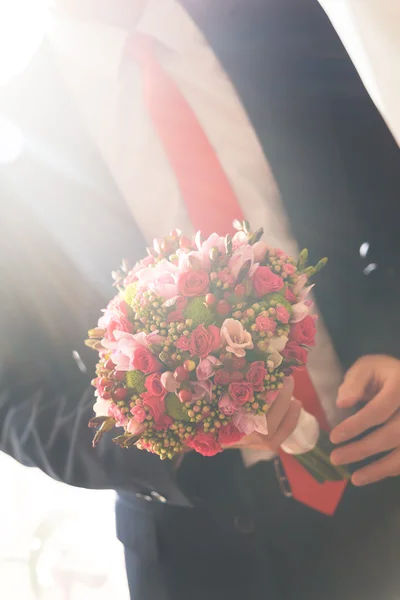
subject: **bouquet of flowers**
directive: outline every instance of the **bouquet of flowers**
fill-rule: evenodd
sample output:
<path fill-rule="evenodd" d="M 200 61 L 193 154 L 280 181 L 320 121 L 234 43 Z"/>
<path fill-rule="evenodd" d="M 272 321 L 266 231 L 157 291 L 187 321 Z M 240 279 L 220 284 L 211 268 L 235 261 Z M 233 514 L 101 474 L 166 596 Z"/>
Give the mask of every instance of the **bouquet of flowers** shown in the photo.
<path fill-rule="evenodd" d="M 104 433 L 116 427 L 124 431 L 112 440 L 123 448 L 136 447 L 159 455 L 161 459 L 171 459 L 188 448 L 210 457 L 255 431 L 267 435 L 267 413 L 282 387 L 284 378 L 307 363 L 307 352 L 314 344 L 316 316 L 311 315 L 312 302 L 306 298 L 312 287 L 308 282 L 327 262 L 323 258 L 315 267 L 307 266 L 307 251 L 303 249 L 297 261 L 280 250 L 271 248 L 261 240 L 264 231 L 251 232 L 247 222 L 235 222 L 236 235 L 224 237 L 214 234 L 204 241 L 199 233 L 191 240 L 177 230 L 161 240 L 156 240 L 148 255 L 131 269 L 124 263 L 120 271 L 113 274 L 118 292 L 106 308 L 95 329 L 90 330 L 87 344 L 99 353 L 96 377 L 92 382 L 96 389 L 95 416 L 88 425 L 99 428 L 94 437 L 95 445 Z M 346 475 L 342 468 L 330 465 L 327 438 L 321 432 L 319 441 L 310 452 L 299 454 L 299 459 L 318 479 L 343 479 Z"/>

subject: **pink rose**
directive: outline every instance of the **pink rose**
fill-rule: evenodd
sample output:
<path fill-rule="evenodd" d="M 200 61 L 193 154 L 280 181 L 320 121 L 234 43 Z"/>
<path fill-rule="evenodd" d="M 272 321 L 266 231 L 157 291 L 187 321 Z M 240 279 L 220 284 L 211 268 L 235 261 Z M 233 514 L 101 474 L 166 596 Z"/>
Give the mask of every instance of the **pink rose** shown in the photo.
<path fill-rule="evenodd" d="M 145 419 L 146 417 L 146 413 L 143 407 L 141 406 L 135 406 L 131 409 L 131 413 L 134 418 L 138 423 L 142 423 Z"/>
<path fill-rule="evenodd" d="M 244 357 L 247 349 L 252 349 L 254 346 L 251 334 L 245 330 L 242 324 L 237 320 L 230 318 L 224 321 L 221 327 L 221 338 L 224 345 L 226 344 L 226 352 L 232 353 L 238 357 Z"/>
<path fill-rule="evenodd" d="M 299 344 L 303 344 L 307 346 L 314 346 L 315 344 L 316 327 L 314 319 L 310 316 L 306 316 L 304 319 L 299 322 L 292 325 L 289 335 L 290 340 L 295 342 Z"/>
<path fill-rule="evenodd" d="M 133 361 L 136 350 L 145 351 L 149 352 L 152 358 L 150 362 L 155 361 L 155 359 L 148 349 L 148 345 L 151 344 L 158 345 L 163 343 L 164 338 L 155 332 L 147 336 L 143 331 L 134 335 L 129 333 L 116 330 L 114 333 L 115 341 L 111 341 L 105 340 L 102 342 L 106 348 L 113 352 L 111 357 L 116 366 L 116 370 L 125 371 L 134 370 Z M 156 364 L 160 366 L 157 360 Z"/>
<path fill-rule="evenodd" d="M 262 241 L 258 241 L 253 245 L 254 259 L 257 263 L 259 263 L 263 261 L 266 255 L 268 248 L 267 244 L 266 243 Z"/>
<path fill-rule="evenodd" d="M 127 332 L 131 333 L 133 330 L 133 326 L 127 317 L 120 315 L 120 316 L 112 318 L 107 328 L 106 333 L 106 337 L 109 339 L 114 339 L 114 331 L 120 331 Z"/>
<path fill-rule="evenodd" d="M 285 259 L 285 261 L 288 257 L 286 253 L 283 250 L 275 248 L 274 250 L 275 254 L 278 258 Z"/>
<path fill-rule="evenodd" d="M 139 370 L 146 374 L 152 373 L 159 370 L 161 368 L 161 364 L 157 360 L 153 354 L 146 348 L 143 346 L 138 346 L 133 352 L 132 365 L 135 370 Z"/>
<path fill-rule="evenodd" d="M 244 373 L 243 373 L 239 371 L 235 371 L 231 373 L 231 382 L 239 382 L 245 380 Z"/>
<path fill-rule="evenodd" d="M 256 325 L 257 331 L 270 332 L 274 333 L 277 325 L 275 321 L 268 317 L 262 316 L 258 316 L 256 319 Z"/>
<path fill-rule="evenodd" d="M 265 396 L 265 400 L 268 406 L 271 406 L 276 399 L 279 395 L 279 390 L 268 390 Z"/>
<path fill-rule="evenodd" d="M 283 270 L 288 276 L 292 275 L 296 272 L 296 268 L 293 264 L 289 263 L 287 263 L 283 265 Z"/>
<path fill-rule="evenodd" d="M 110 416 L 116 420 L 116 426 L 118 427 L 122 427 L 127 425 L 128 421 L 126 414 L 121 411 L 121 408 L 112 403 L 110 405 L 109 412 L 109 416 Z"/>
<path fill-rule="evenodd" d="M 232 399 L 228 394 L 224 394 L 220 399 L 218 403 L 218 405 L 220 412 L 224 414 L 224 415 L 231 416 L 236 412 L 237 408 Z"/>
<path fill-rule="evenodd" d="M 198 380 L 205 380 L 210 378 L 214 373 L 216 368 L 222 364 L 215 356 L 209 355 L 207 358 L 201 359 L 199 364 L 196 370 L 196 375 Z"/>
<path fill-rule="evenodd" d="M 237 429 L 233 423 L 229 423 L 219 429 L 219 443 L 222 445 L 231 445 L 241 440 L 245 435 Z"/>
<path fill-rule="evenodd" d="M 133 435 L 140 435 L 145 430 L 144 426 L 140 420 L 139 422 L 137 418 L 134 418 L 130 419 L 128 424 L 127 427 L 127 431 Z"/>
<path fill-rule="evenodd" d="M 155 263 L 155 258 L 153 255 L 149 255 L 137 263 L 127 275 L 124 280 L 124 285 L 125 287 L 131 283 L 137 281 L 137 272 L 142 269 L 151 265 Z"/>
<path fill-rule="evenodd" d="M 286 288 L 284 296 L 287 301 L 291 304 L 293 304 L 297 303 L 298 299 L 294 293 L 289 289 L 291 288 Z"/>
<path fill-rule="evenodd" d="M 214 376 L 214 383 L 217 385 L 224 386 L 228 386 L 232 381 L 232 373 L 224 369 L 221 369 L 216 372 Z"/>
<path fill-rule="evenodd" d="M 277 305 L 276 310 L 277 319 L 281 322 L 285 324 L 289 322 L 290 315 L 288 310 L 282 305 Z"/>
<path fill-rule="evenodd" d="M 165 406 L 163 397 L 159 396 L 154 396 L 149 393 L 145 393 L 141 395 L 144 405 L 148 406 L 151 415 L 156 423 L 157 423 L 165 411 Z"/>
<path fill-rule="evenodd" d="M 213 456 L 223 450 L 217 440 L 209 434 L 200 431 L 196 433 L 195 437 L 190 440 L 186 442 L 188 446 L 204 456 Z"/>
<path fill-rule="evenodd" d="M 259 266 L 254 273 L 252 281 L 255 293 L 259 298 L 267 294 L 272 292 L 276 292 L 282 289 L 284 284 L 282 278 L 276 274 L 272 272 L 270 268 L 265 266 Z"/>
<path fill-rule="evenodd" d="M 180 274 L 178 284 L 179 293 L 186 297 L 191 297 L 204 295 L 208 292 L 209 288 L 209 276 L 207 271 L 201 269 L 199 270 L 191 270 Z"/>
<path fill-rule="evenodd" d="M 189 347 L 189 351 L 192 356 L 198 356 L 201 358 L 205 358 L 212 352 L 218 349 L 221 344 L 221 337 L 219 328 L 213 325 L 206 328 L 202 325 L 198 325 L 190 336 Z"/>
<path fill-rule="evenodd" d="M 228 390 L 230 395 L 234 401 L 238 405 L 242 405 L 253 400 L 253 389 L 251 385 L 247 382 L 232 382 L 229 386 Z"/>
<path fill-rule="evenodd" d="M 173 298 L 178 295 L 178 284 L 179 270 L 177 266 L 168 261 L 164 260 L 153 266 L 155 267 L 150 266 L 137 271 L 138 285 L 139 290 L 148 288 L 157 295 L 167 299 Z"/>
<path fill-rule="evenodd" d="M 293 360 L 299 363 L 298 367 L 303 367 L 307 362 L 308 358 L 308 354 L 305 348 L 299 345 L 294 342 L 289 342 L 286 346 L 282 353 L 282 354 L 286 360 Z M 295 366 L 291 368 L 296 368 Z"/>
<path fill-rule="evenodd" d="M 181 336 L 175 343 L 174 345 L 179 349 L 184 351 L 188 351 L 189 349 L 189 337 L 187 336 Z"/>
<path fill-rule="evenodd" d="M 246 375 L 246 380 L 251 384 L 252 388 L 256 391 L 261 391 L 264 387 L 265 377 L 267 373 L 264 362 L 262 361 L 257 361 L 252 363 L 251 363 Z"/>
<path fill-rule="evenodd" d="M 168 415 L 164 413 L 160 416 L 155 424 L 155 429 L 158 431 L 165 430 L 169 428 L 173 423 L 173 419 Z"/>
<path fill-rule="evenodd" d="M 104 315 L 99 319 L 98 324 L 99 327 L 106 330 L 105 337 L 109 340 L 115 340 L 114 331 L 118 331 L 131 333 L 133 330 L 133 326 L 128 317 L 128 304 L 118 295 L 110 301 L 104 312 Z"/>
<path fill-rule="evenodd" d="M 161 382 L 161 377 L 160 373 L 154 373 L 147 377 L 145 382 L 145 386 L 147 390 L 151 395 L 156 396 L 164 396 L 166 392 Z"/>
<path fill-rule="evenodd" d="M 233 423 L 237 428 L 241 432 L 246 435 L 249 435 L 255 431 L 264 435 L 268 434 L 266 415 L 255 415 L 252 413 L 242 410 L 240 410 L 234 414 L 232 418 Z"/>

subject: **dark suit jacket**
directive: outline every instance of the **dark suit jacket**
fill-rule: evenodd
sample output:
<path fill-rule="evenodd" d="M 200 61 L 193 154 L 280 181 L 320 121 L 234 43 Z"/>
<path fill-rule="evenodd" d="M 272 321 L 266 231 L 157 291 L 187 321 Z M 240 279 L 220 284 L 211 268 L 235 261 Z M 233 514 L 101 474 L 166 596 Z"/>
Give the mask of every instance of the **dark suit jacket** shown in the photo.
<path fill-rule="evenodd" d="M 181 0 L 213 48 L 239 94 L 275 175 L 295 236 L 301 247 L 310 247 L 312 260 L 328 255 L 330 263 L 318 280 L 317 300 L 344 368 L 365 353 L 385 353 L 400 356 L 399 275 L 400 242 L 398 234 L 400 185 L 399 150 L 361 82 L 342 45 L 316 0 L 248 0 L 244 2 Z M 51 360 L 51 373 L 25 381 L 21 364 L 2 363 L 0 410 L 1 448 L 24 463 L 36 465 L 52 476 L 75 485 L 97 488 L 111 487 L 121 491 L 119 531 L 121 539 L 130 547 L 148 548 L 152 524 L 140 525 L 124 512 L 133 492 L 147 495 L 155 491 L 173 504 L 188 506 L 194 502 L 182 480 L 178 482 L 172 465 L 146 453 L 120 451 L 107 438 L 93 451 L 90 444 L 91 434 L 86 425 L 94 399 L 88 386 L 95 358 L 82 345 L 86 328 L 94 324 L 110 290 L 109 274 L 124 255 L 135 261 L 144 254 L 145 244 L 57 77 L 50 52 L 44 47 L 28 70 L 1 98 L 1 110 L 19 123 L 26 135 L 27 149 L 17 163 L 3 168 L 1 176 L 21 207 L 18 216 L 7 211 L 11 236 L 19 227 L 19 216 L 28 215 L 75 274 L 76 298 L 83 306 L 78 318 L 71 313 L 71 332 L 60 349 L 46 339 L 37 347 L 38 323 L 27 314 L 17 313 L 27 344 L 43 364 Z M 224 467 L 228 474 L 224 479 L 223 511 L 248 502 L 239 483 L 244 470 L 238 453 L 231 452 Z M 198 459 L 192 466 L 203 474 L 197 480 L 212 488 L 221 476 L 219 461 Z M 71 354 L 78 349 L 88 373 L 80 373 Z M 23 265 L 29 257 L 30 251 L 21 244 L 15 250 Z M 360 258 L 359 247 L 366 240 L 371 245 L 367 259 Z M 53 291 L 48 286 L 41 294 L 45 305 Z M 367 276 L 363 270 L 372 261 L 378 268 Z M 31 354 L 21 351 L 27 364 Z M 10 310 L 6 319 L 16 318 Z"/>

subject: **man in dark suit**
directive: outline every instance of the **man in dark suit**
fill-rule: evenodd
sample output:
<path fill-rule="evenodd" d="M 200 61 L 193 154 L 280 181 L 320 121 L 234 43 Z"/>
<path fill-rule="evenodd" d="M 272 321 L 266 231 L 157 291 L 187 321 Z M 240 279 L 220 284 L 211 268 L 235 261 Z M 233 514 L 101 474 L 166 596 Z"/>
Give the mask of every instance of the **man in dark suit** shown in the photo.
<path fill-rule="evenodd" d="M 132 597 L 141 600 L 171 598 L 265 598 L 288 600 L 297 596 L 322 599 L 389 598 L 397 583 L 399 481 L 387 476 L 398 474 L 396 442 L 389 448 L 390 469 L 381 465 L 368 476 L 385 481 L 365 487 L 348 487 L 334 517 L 326 517 L 282 495 L 271 462 L 260 462 L 247 470 L 238 451 L 226 452 L 210 460 L 188 454 L 179 468 L 146 453 L 124 452 L 105 439 L 92 451 L 87 423 L 94 402 L 89 385 L 95 359 L 80 343 L 109 295 L 108 274 L 123 256 L 139 259 L 150 236 L 162 234 L 173 213 L 173 226 L 186 224 L 186 214 L 165 160 L 137 97 L 136 66 L 128 65 L 126 86 L 113 88 L 117 79 L 110 60 L 116 47 L 123 45 L 114 28 L 88 37 L 88 29 L 74 28 L 66 37 L 57 30 L 52 39 L 53 50 L 44 46 L 27 72 L 4 95 L 1 108 L 22 127 L 26 140 L 25 154 L 1 173 L 8 196 L 2 206 L 2 221 L 7 223 L 2 251 L 6 299 L 2 316 L 6 342 L 2 363 L 0 421 L 2 427 L 1 448 L 24 463 L 37 465 L 52 476 L 78 486 L 118 489 L 117 532 L 124 545 Z M 318 257 L 328 255 L 331 265 L 320 278 L 315 297 L 326 325 L 319 351 L 328 359 L 326 386 L 335 386 L 334 374 L 351 367 L 345 401 L 358 400 L 371 378 L 384 392 L 384 406 L 371 400 L 375 420 L 347 420 L 335 435 L 352 437 L 377 423 L 394 430 L 400 362 L 380 355 L 400 356 L 398 303 L 400 251 L 397 232 L 400 182 L 398 149 L 319 5 L 313 1 L 186 2 L 165 4 L 183 28 L 166 39 L 154 4 L 141 25 L 146 35 L 158 33 L 158 53 L 196 111 L 246 211 L 267 226 L 279 214 L 269 233 L 290 246 L 292 239 Z M 122 16 L 106 2 L 102 14 L 83 2 L 75 8 L 89 7 L 85 16 L 135 30 L 140 11 Z M 205 46 L 207 52 L 191 80 L 187 68 Z M 97 75 L 95 39 L 101 36 L 101 73 Z M 369 242 L 368 263 L 360 258 L 359 247 Z M 160 211 L 156 200 L 162 193 L 169 210 Z M 353 447 L 352 461 L 370 454 Z M 216 93 L 228 120 L 219 117 Z M 214 91 L 214 102 L 204 111 L 209 92 Z M 120 168 L 126 156 L 133 156 L 125 171 Z M 171 37 L 183 46 L 167 48 Z M 292 234 L 282 225 L 288 215 Z M 389 403 L 384 383 L 390 379 Z M 374 455 L 384 449 L 375 442 Z M 79 62 L 83 71 L 75 81 Z M 129 114 L 141 116 L 131 123 Z"/>

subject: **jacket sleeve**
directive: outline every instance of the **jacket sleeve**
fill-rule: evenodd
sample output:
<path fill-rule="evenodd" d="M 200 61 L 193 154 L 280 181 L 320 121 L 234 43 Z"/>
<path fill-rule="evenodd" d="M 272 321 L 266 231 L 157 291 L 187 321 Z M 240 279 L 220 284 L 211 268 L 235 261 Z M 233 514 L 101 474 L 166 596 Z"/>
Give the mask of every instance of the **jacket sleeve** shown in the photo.
<path fill-rule="evenodd" d="M 60 388 L 40 380 L 21 383 L 15 373 L 3 371 L 1 379 L 0 406 L 0 449 L 25 465 L 39 468 L 54 479 L 76 486 L 95 489 L 117 489 L 139 491 L 154 489 L 154 484 L 167 476 L 165 464 L 161 473 L 161 462 L 150 454 L 133 449 L 126 451 L 112 443 L 113 432 L 107 433 L 95 448 L 91 447 L 94 431 L 88 428 L 88 421 L 93 415 L 93 391 L 84 375 L 76 377 L 74 381 Z"/>
<path fill-rule="evenodd" d="M 83 345 L 88 329 L 95 324 L 106 302 L 77 270 L 47 230 L 37 221 L 26 205 L 20 205 L 15 194 L 9 192 L 9 198 L 3 202 L 5 186 L 2 187 L 3 196 L 0 202 L 0 221 L 4 228 L 0 241 L 0 265 L 0 449 L 25 465 L 37 467 L 55 479 L 74 485 L 90 488 L 162 491 L 170 480 L 169 465 L 148 453 L 135 450 L 125 451 L 112 443 L 112 439 L 119 431 L 107 433 L 96 448 L 91 448 L 94 430 L 88 428 L 88 422 L 93 416 L 94 394 L 89 381 L 94 377 L 97 354 Z"/>

